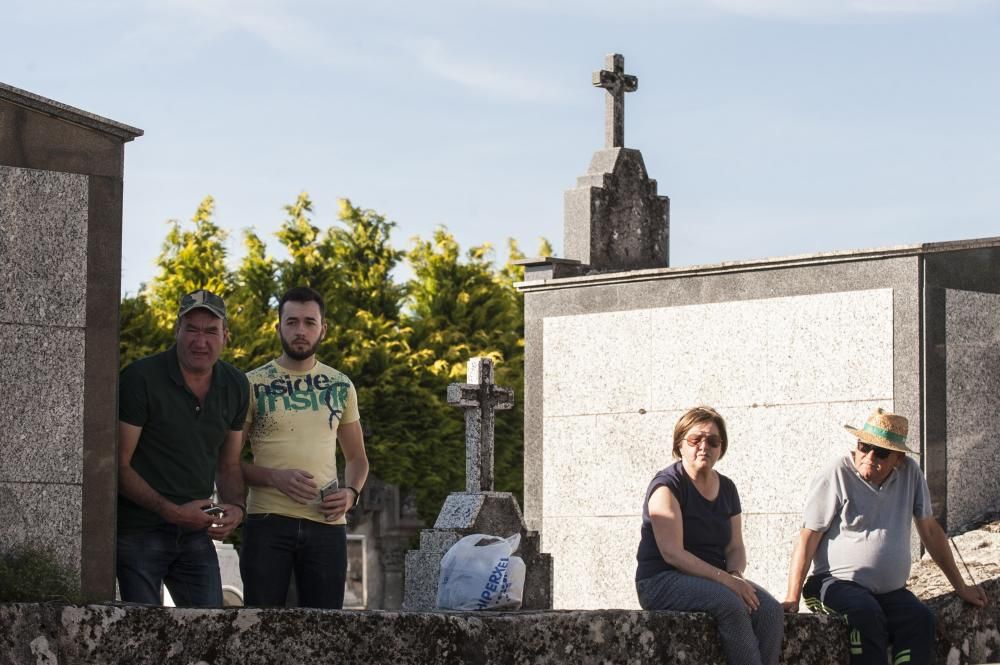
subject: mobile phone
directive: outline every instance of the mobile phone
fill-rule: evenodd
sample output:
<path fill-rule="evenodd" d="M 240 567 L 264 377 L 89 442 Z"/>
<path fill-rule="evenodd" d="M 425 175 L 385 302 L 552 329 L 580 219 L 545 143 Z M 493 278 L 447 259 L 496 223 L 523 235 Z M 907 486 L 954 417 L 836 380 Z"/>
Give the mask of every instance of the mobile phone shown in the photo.
<path fill-rule="evenodd" d="M 334 478 L 319 490 L 320 494 L 320 499 L 321 501 L 329 494 L 339 489 L 339 484 L 338 479 Z"/>
<path fill-rule="evenodd" d="M 214 517 L 220 517 L 224 516 L 225 512 L 221 506 L 217 506 L 213 505 L 202 509 L 203 512 Z"/>

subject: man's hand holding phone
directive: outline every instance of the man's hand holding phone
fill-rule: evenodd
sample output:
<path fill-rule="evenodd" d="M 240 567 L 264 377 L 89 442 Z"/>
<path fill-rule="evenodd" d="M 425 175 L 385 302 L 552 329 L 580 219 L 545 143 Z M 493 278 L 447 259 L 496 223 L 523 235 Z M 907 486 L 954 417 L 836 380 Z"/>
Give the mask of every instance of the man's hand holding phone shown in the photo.
<path fill-rule="evenodd" d="M 160 513 L 164 520 L 187 530 L 197 530 L 210 528 L 215 520 L 212 516 L 204 512 L 204 508 L 211 506 L 211 502 L 207 499 L 192 501 L 177 505 L 171 503 Z"/>
<path fill-rule="evenodd" d="M 212 523 L 206 533 L 212 538 L 219 541 L 223 540 L 239 525 L 243 518 L 243 509 L 241 506 L 232 504 L 213 504 L 204 508 L 202 512 L 211 517 Z"/>
<path fill-rule="evenodd" d="M 324 516 L 325 521 L 331 522 L 338 519 L 352 506 L 354 497 L 353 492 L 347 489 L 339 489 L 339 483 L 337 479 L 333 479 L 320 489 L 320 511 Z"/>

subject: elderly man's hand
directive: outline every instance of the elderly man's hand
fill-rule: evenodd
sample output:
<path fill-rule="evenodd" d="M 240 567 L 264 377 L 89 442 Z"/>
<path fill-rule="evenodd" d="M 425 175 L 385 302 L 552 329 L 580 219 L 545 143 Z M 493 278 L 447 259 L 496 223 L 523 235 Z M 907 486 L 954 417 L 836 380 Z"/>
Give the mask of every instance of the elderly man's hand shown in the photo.
<path fill-rule="evenodd" d="M 785 601 L 781 603 L 784 613 L 794 614 L 798 613 L 799 606 L 800 602 L 798 598 L 786 598 Z"/>
<path fill-rule="evenodd" d="M 964 601 L 977 607 L 985 607 L 988 603 L 988 598 L 984 590 L 977 585 L 965 585 L 964 583 L 962 587 L 956 590 L 958 594 Z"/>

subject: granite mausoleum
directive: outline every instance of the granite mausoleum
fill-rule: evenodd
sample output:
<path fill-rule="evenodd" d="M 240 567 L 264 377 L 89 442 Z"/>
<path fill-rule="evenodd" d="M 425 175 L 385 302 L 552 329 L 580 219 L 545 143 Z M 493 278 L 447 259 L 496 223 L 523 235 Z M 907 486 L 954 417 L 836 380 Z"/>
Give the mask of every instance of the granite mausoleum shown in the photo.
<path fill-rule="evenodd" d="M 939 520 L 952 530 L 1000 504 L 1000 449 L 993 440 L 1000 418 L 1000 238 L 919 245 L 685 267 L 667 267 L 667 205 L 645 173 L 639 152 L 614 142 L 596 153 L 588 172 L 566 196 L 566 258 L 525 260 L 526 280 L 518 286 L 525 296 L 525 517 L 528 528 L 542 533 L 542 549 L 554 557 L 554 608 L 635 608 L 637 604 L 633 581 L 644 490 L 655 472 L 671 463 L 672 428 L 682 411 L 697 404 L 712 404 L 727 418 L 731 446 L 717 468 L 734 480 L 741 493 L 750 577 L 783 599 L 789 558 L 800 522 L 807 486 L 821 465 L 854 445 L 842 424 L 861 424 L 877 405 L 908 416 L 911 445 L 918 445 Z M 623 135 L 619 106 L 610 100 L 606 133 L 618 142 Z M 609 56 L 609 68 L 620 73 L 618 56 Z M 614 75 L 603 71 L 594 75 L 595 85 Z M 581 205 L 585 201 L 614 201 L 613 205 Z"/>
<path fill-rule="evenodd" d="M 113 600 L 115 525 L 112 515 L 117 491 L 116 429 L 117 415 L 118 337 L 124 144 L 142 135 L 142 131 L 0 83 L 0 272 L 5 296 L 0 301 L 0 383 L 10 388 L 12 397 L 0 420 L 0 551 L 26 547 L 48 551 L 79 582 L 82 595 L 91 600 Z"/>

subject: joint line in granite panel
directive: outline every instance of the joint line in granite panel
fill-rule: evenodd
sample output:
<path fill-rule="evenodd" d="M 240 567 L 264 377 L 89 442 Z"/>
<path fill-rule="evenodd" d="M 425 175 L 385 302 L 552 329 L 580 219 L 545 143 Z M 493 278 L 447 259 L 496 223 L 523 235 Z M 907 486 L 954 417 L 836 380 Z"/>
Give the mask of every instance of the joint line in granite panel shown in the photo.
<path fill-rule="evenodd" d="M 741 513 L 744 517 L 759 516 L 797 516 L 801 517 L 802 513 L 800 512 L 791 512 L 787 511 L 779 512 L 752 512 L 744 511 Z"/>
<path fill-rule="evenodd" d="M 610 512 L 598 514 L 562 513 L 545 513 L 542 517 L 549 518 L 574 518 L 583 517 L 597 519 L 629 517 L 637 517 L 641 515 L 641 510 L 634 510 L 630 512 Z M 745 518 L 752 517 L 801 517 L 801 512 L 753 512 L 744 511 L 740 514 Z"/>
<path fill-rule="evenodd" d="M 14 326 L 27 327 L 44 328 L 50 330 L 54 328 L 58 329 L 81 330 L 86 330 L 86 325 L 71 325 L 48 323 L 38 323 L 15 321 L 0 320 L 0 326 L 7 325 Z"/>
<path fill-rule="evenodd" d="M 727 408 L 775 408 L 787 406 L 805 406 L 860 403 L 874 401 L 892 401 L 892 396 L 876 397 L 868 397 L 851 399 L 835 400 L 801 401 L 793 401 L 774 403 L 758 403 L 735 405 L 723 405 Z"/>
<path fill-rule="evenodd" d="M 11 485 L 34 485 L 57 486 L 77 486 L 82 487 L 83 483 L 81 482 L 62 482 L 40 481 L 28 480 L 30 481 L 14 480 L 0 480 L 0 485 L 10 484 Z"/>
<path fill-rule="evenodd" d="M 650 409 L 641 406 L 640 409 L 624 411 L 619 410 L 613 411 L 591 412 L 582 412 L 567 414 L 544 415 L 544 420 L 602 416 L 617 415 L 627 415 L 632 414 L 643 415 L 647 415 L 655 412 Z M 676 412 L 681 409 L 671 409 L 663 412 Z"/>
<path fill-rule="evenodd" d="M 875 401 L 880 402 L 891 402 L 893 398 L 891 397 L 868 397 L 852 399 L 836 400 L 802 401 L 794 401 L 775 403 L 753 403 L 749 404 L 743 403 L 734 404 L 718 403 L 713 404 L 713 407 L 720 410 L 725 409 L 738 409 L 775 408 L 795 406 L 808 406 L 823 405 L 846 404 L 861 404 Z M 648 413 L 668 413 L 683 410 L 687 407 L 675 407 L 671 408 L 651 410 Z"/>
<path fill-rule="evenodd" d="M 776 408 L 794 406 L 805 406 L 847 404 L 861 404 L 871 402 L 890 402 L 894 399 L 890 396 L 879 397 L 878 396 L 851 399 L 770 403 L 734 404 L 716 403 L 712 406 L 718 409 Z M 647 415 L 682 412 L 689 407 L 683 406 L 675 406 L 662 409 L 655 409 L 643 407 L 633 410 L 620 410 L 597 412 L 580 412 L 569 414 L 544 415 L 544 420 L 581 417 L 617 415 Z"/>

